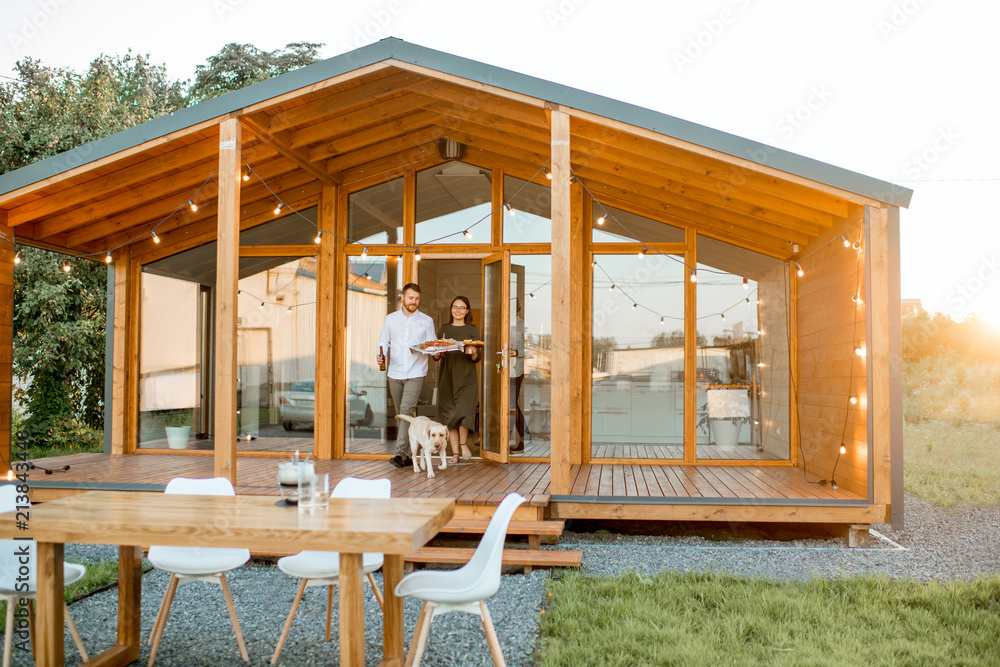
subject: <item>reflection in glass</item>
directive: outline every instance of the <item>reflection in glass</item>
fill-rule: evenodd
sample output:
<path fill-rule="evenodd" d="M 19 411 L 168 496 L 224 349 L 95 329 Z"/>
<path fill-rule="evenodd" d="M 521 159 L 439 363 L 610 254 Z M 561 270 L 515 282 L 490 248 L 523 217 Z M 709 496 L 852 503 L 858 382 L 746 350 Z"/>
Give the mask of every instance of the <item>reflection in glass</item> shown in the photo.
<path fill-rule="evenodd" d="M 241 258 L 238 301 L 237 367 L 238 451 L 269 451 L 312 450 L 315 400 L 316 270 L 316 258 Z"/>
<path fill-rule="evenodd" d="M 403 198 L 404 193 L 403 178 L 399 178 L 350 194 L 348 200 L 348 238 L 355 243 L 380 244 L 401 244 L 403 240 Z"/>
<path fill-rule="evenodd" d="M 468 243 L 489 243 L 491 226 L 491 172 L 460 162 L 454 161 L 417 173 L 416 214 L 416 244 L 441 243 L 453 244 Z"/>
<path fill-rule="evenodd" d="M 551 255 L 518 255 L 511 258 L 510 292 L 510 348 L 518 352 L 509 365 L 510 379 L 510 454 L 514 456 L 550 458 L 551 452 Z"/>
<path fill-rule="evenodd" d="M 484 342 L 483 355 L 484 360 L 499 360 L 503 348 L 502 333 L 502 298 L 503 262 L 498 260 L 484 265 L 483 288 L 483 321 L 481 327 Z M 482 429 L 481 449 L 498 454 L 501 448 L 501 426 L 506 423 L 502 414 L 502 389 L 499 383 L 505 378 L 501 374 L 484 370 L 481 418 L 485 423 Z"/>
<path fill-rule="evenodd" d="M 139 421 L 138 443 L 140 447 L 185 449 L 197 442 L 199 437 L 208 429 L 202 404 L 203 384 L 209 371 L 204 365 L 203 344 L 205 304 L 202 287 L 198 283 L 143 271 L 140 286 Z"/>
<path fill-rule="evenodd" d="M 395 449 L 396 429 L 395 411 L 389 396 L 386 371 L 379 371 L 376 361 L 378 339 L 386 315 L 399 307 L 399 296 L 402 286 L 402 274 L 397 256 L 349 256 L 347 267 L 347 327 L 345 331 L 347 367 L 347 378 L 345 416 L 346 423 L 345 452 L 355 454 L 393 454 Z M 421 311 L 426 311 L 421 302 Z"/>
<path fill-rule="evenodd" d="M 508 205 L 504 207 L 503 230 L 503 242 L 508 244 L 513 243 L 551 243 L 551 195 L 548 187 L 524 181 L 507 175 L 504 179 L 504 202 Z"/>
<path fill-rule="evenodd" d="M 682 229 L 610 206 L 605 206 L 595 201 L 593 208 L 592 224 L 593 230 L 593 243 L 618 243 L 639 241 L 645 243 L 684 243 L 686 234 Z"/>
<path fill-rule="evenodd" d="M 592 368 L 592 458 L 683 459 L 684 416 L 684 267 L 681 258 L 650 252 L 642 260 L 635 255 L 595 255 L 596 264 L 593 269 Z"/>

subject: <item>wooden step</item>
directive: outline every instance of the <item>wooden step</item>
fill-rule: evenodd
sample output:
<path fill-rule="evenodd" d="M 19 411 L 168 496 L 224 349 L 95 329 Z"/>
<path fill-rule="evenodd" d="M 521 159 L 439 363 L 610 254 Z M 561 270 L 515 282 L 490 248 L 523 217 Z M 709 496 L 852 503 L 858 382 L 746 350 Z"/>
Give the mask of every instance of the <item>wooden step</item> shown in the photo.
<path fill-rule="evenodd" d="M 521 565 L 525 567 L 525 573 L 529 573 L 532 567 L 580 567 L 582 562 L 582 551 L 518 549 L 503 549 L 502 563 L 506 565 Z M 463 565 L 469 561 L 475 552 L 475 548 L 424 547 L 416 552 L 405 557 L 406 563 L 423 563 L 454 564 Z"/>
<path fill-rule="evenodd" d="M 566 522 L 561 520 L 547 521 L 525 521 L 513 520 L 508 524 L 507 535 L 524 535 L 528 537 L 529 549 L 536 550 L 540 549 L 542 537 L 550 538 L 547 543 L 555 543 L 564 531 Z M 481 535 L 485 533 L 490 521 L 462 518 L 454 518 L 439 532 L 449 534 L 466 534 Z"/>

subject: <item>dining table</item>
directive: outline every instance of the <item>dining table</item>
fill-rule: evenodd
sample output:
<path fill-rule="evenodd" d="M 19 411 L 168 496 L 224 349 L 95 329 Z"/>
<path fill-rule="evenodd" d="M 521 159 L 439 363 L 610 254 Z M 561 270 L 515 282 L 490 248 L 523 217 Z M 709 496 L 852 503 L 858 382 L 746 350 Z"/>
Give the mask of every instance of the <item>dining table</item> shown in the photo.
<path fill-rule="evenodd" d="M 362 563 L 363 552 L 382 552 L 384 591 L 383 665 L 402 665 L 404 656 L 403 627 L 403 599 L 395 596 L 395 587 L 403 576 L 404 558 L 430 541 L 454 515 L 454 500 L 441 498 L 331 499 L 328 508 L 306 513 L 271 496 L 210 496 L 100 490 L 85 492 L 32 506 L 25 512 L 0 514 L 0 538 L 33 538 L 36 543 L 37 580 L 35 648 L 37 665 L 64 665 L 63 604 L 63 563 L 65 543 L 108 544 L 119 546 L 117 644 L 92 658 L 85 665 L 126 665 L 140 658 L 141 553 L 151 545 L 247 548 L 253 553 L 296 553 L 303 550 L 335 551 L 340 553 L 339 600 L 339 644 L 341 665 L 359 667 L 365 664 L 365 624 Z"/>

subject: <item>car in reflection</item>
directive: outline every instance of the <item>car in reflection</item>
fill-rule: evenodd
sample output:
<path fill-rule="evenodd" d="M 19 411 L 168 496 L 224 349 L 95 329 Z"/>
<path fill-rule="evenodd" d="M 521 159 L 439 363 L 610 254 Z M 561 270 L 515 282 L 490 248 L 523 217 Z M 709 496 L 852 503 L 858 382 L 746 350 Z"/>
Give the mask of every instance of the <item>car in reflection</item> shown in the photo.
<path fill-rule="evenodd" d="M 279 419 L 285 431 L 290 431 L 299 426 L 312 426 L 314 422 L 315 402 L 315 380 L 294 382 L 279 398 Z M 372 409 L 366 397 L 367 392 L 359 389 L 352 381 L 347 388 L 347 407 L 350 426 L 368 426 L 374 421 L 374 415 Z"/>

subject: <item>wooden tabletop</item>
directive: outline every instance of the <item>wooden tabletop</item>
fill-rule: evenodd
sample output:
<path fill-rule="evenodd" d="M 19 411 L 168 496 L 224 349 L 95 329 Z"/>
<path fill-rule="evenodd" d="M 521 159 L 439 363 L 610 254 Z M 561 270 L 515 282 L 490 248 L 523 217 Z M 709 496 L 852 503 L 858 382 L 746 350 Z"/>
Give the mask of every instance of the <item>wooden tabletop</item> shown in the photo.
<path fill-rule="evenodd" d="M 154 544 L 170 546 L 244 547 L 253 550 L 327 550 L 348 553 L 375 552 L 404 555 L 414 552 L 432 538 L 454 515 L 454 500 L 441 498 L 351 499 L 331 499 L 329 509 L 309 514 L 301 513 L 293 506 L 279 506 L 273 497 L 245 496 L 203 496 L 172 494 L 140 494 L 118 491 L 92 491 L 30 507 L 27 531 L 17 529 L 14 512 L 0 515 L 0 537 L 30 536 L 41 542 L 111 544 L 138 546 Z"/>

